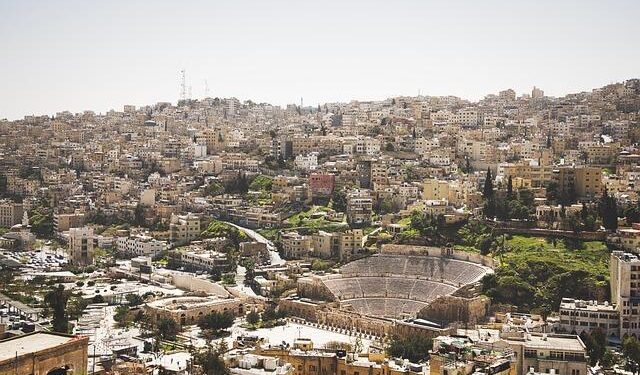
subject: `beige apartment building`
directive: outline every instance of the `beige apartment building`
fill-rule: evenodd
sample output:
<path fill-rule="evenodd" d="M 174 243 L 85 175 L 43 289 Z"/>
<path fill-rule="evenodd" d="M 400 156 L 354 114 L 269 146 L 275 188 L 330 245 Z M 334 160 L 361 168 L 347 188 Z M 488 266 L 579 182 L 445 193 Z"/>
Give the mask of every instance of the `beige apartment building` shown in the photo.
<path fill-rule="evenodd" d="M 185 243 L 199 238 L 201 231 L 201 218 L 197 215 L 192 213 L 188 213 L 185 215 L 178 215 L 172 214 L 171 218 L 169 231 L 170 233 L 170 241 L 177 243 Z"/>
<path fill-rule="evenodd" d="M 506 181 L 510 175 L 513 180 L 522 179 L 522 185 L 529 185 L 535 188 L 544 186 L 552 180 L 553 176 L 553 167 L 548 165 L 513 164 L 501 164 L 498 168 L 498 173 L 504 176 Z"/>
<path fill-rule="evenodd" d="M 570 191 L 572 185 L 576 196 L 580 199 L 594 199 L 602 195 L 604 188 L 602 181 L 602 168 L 589 166 L 565 166 L 554 169 L 553 174 L 554 180 L 558 183 L 559 187 L 562 191 Z"/>
<path fill-rule="evenodd" d="M 54 228 L 57 233 L 65 232 L 72 228 L 80 227 L 84 225 L 85 213 L 69 213 L 67 214 L 54 214 Z"/>
<path fill-rule="evenodd" d="M 428 179 L 423 181 L 423 200 L 448 200 L 450 191 L 449 182 L 435 179 Z"/>
<path fill-rule="evenodd" d="M 620 330 L 619 337 L 629 334 L 640 335 L 640 260 L 637 255 L 620 251 L 615 251 L 611 254 L 610 261 L 610 276 L 611 298 L 612 303 L 615 304 L 620 315 Z"/>
<path fill-rule="evenodd" d="M 73 228 L 69 229 L 69 239 L 68 248 L 71 261 L 74 265 L 84 266 L 85 265 L 89 265 L 93 263 L 93 229 L 89 227 L 83 227 L 81 228 Z"/>
<path fill-rule="evenodd" d="M 281 234 L 281 240 L 283 251 L 285 257 L 290 258 L 298 259 L 307 257 L 311 251 L 311 237 L 302 235 L 296 232 L 289 232 Z"/>
<path fill-rule="evenodd" d="M 21 203 L 17 203 L 7 200 L 0 200 L 0 227 L 10 228 L 14 225 L 21 223 L 23 215 L 23 206 Z"/>

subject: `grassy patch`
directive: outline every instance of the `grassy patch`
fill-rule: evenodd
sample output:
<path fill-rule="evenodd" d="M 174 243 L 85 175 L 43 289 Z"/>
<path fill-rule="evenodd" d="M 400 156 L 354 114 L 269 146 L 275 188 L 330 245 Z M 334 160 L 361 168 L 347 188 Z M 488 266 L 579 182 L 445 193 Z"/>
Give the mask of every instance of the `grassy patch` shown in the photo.
<path fill-rule="evenodd" d="M 570 246 L 568 241 L 558 240 L 554 243 L 542 237 L 533 237 L 516 235 L 506 241 L 507 251 L 501 255 L 501 260 L 505 265 L 510 264 L 520 267 L 532 262 L 543 262 L 553 266 L 553 268 L 561 270 L 587 270 L 590 274 L 600 276 L 608 279 L 609 275 L 608 265 L 609 253 L 606 246 L 603 242 L 597 241 L 578 242 L 576 247 Z"/>
<path fill-rule="evenodd" d="M 594 241 L 556 240 L 540 237 L 516 235 L 505 240 L 505 249 L 500 245 L 495 249 L 493 255 L 501 261 L 495 273 L 483 279 L 483 290 L 496 302 L 516 305 L 523 311 L 535 310 L 542 311 L 556 311 L 561 299 L 567 297 L 582 299 L 608 299 L 609 272 L 608 268 L 609 252 L 604 242 Z"/>

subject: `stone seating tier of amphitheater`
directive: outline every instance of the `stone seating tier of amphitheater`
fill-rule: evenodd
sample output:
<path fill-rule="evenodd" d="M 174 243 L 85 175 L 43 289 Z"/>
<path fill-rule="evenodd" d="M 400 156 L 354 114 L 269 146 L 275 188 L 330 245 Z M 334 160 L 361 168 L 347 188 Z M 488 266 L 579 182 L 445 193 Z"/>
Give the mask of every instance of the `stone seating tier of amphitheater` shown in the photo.
<path fill-rule="evenodd" d="M 349 306 L 359 313 L 376 316 L 394 318 L 410 316 L 414 315 L 427 306 L 438 297 L 450 295 L 465 286 L 477 282 L 488 272 L 492 272 L 490 268 L 472 262 L 445 257 L 396 254 L 380 254 L 352 262 L 341 267 L 341 274 L 322 278 L 324 285 L 344 307 Z"/>
<path fill-rule="evenodd" d="M 430 302 L 439 296 L 453 294 L 458 288 L 447 284 L 426 280 L 414 278 L 406 278 L 398 276 L 383 277 L 373 276 L 364 276 L 362 277 L 351 277 L 331 279 L 325 280 L 324 283 L 333 293 L 339 300 L 373 297 L 408 299 L 425 302 Z"/>
<path fill-rule="evenodd" d="M 488 268 L 478 264 L 449 258 L 426 256 L 414 256 L 392 255 L 384 254 L 361 259 L 347 264 L 341 268 L 341 273 L 344 277 L 393 275 L 426 278 L 432 280 L 450 284 L 458 287 L 478 281 L 488 272 Z"/>
<path fill-rule="evenodd" d="M 356 311 L 362 314 L 374 316 L 398 319 L 415 316 L 415 313 L 428 305 L 428 303 L 403 299 L 387 298 L 362 298 L 343 301 L 342 305 L 345 306 L 349 305 Z"/>

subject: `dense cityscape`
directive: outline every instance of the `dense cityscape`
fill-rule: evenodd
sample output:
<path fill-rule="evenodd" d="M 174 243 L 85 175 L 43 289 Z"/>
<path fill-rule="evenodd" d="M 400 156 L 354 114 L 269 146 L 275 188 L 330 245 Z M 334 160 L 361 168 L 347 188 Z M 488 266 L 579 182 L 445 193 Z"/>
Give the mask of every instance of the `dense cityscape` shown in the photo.
<path fill-rule="evenodd" d="M 103 113 L 66 111 L 0 123 L 0 374 L 163 374 L 420 375 L 577 375 L 640 372 L 640 197 L 640 79 L 628 80 L 554 98 L 536 86 L 523 95 L 509 88 L 472 101 L 454 96 L 398 96 L 379 101 L 355 100 L 307 106 L 303 100 L 285 107 L 235 98 L 190 98 L 183 81 L 180 101 L 128 106 Z"/>

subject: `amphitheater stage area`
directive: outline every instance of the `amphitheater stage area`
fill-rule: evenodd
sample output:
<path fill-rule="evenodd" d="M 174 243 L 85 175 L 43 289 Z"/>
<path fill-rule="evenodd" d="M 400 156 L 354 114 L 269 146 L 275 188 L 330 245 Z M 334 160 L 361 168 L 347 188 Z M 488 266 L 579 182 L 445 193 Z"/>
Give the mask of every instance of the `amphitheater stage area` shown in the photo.
<path fill-rule="evenodd" d="M 339 302 L 341 309 L 354 311 L 360 314 L 375 317 L 397 319 L 414 318 L 423 309 L 429 306 L 431 302 L 440 297 L 453 295 L 461 289 L 478 283 L 485 275 L 494 272 L 488 263 L 471 257 L 465 253 L 438 249 L 438 251 L 424 251 L 426 255 L 411 253 L 382 253 L 354 261 L 343 266 L 338 274 L 319 277 L 315 282 L 318 289 L 330 299 Z"/>

